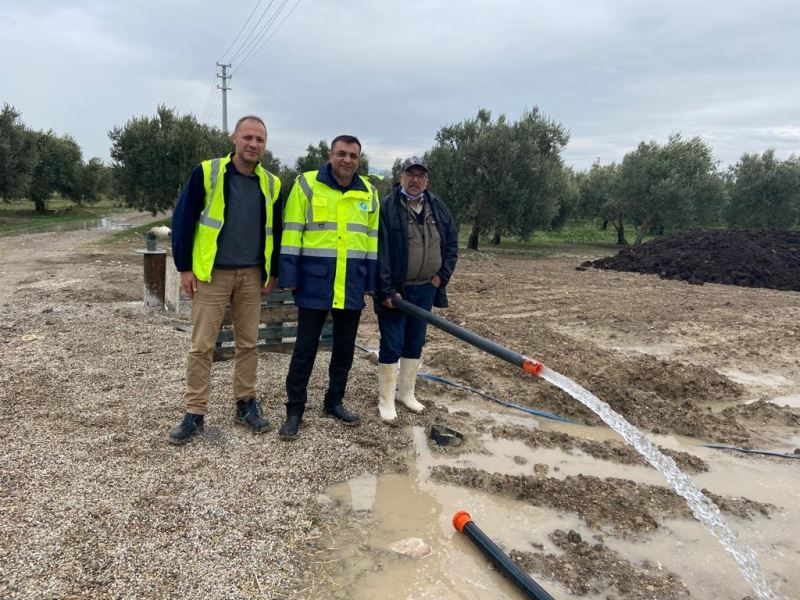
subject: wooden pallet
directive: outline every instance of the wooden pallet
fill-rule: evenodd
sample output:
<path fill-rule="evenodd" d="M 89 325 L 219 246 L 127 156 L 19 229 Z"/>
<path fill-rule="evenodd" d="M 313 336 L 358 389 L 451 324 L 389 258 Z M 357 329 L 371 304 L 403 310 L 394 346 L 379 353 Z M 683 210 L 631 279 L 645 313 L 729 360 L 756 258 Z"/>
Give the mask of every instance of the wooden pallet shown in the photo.
<path fill-rule="evenodd" d="M 277 290 L 262 299 L 258 340 L 259 351 L 266 352 L 289 352 L 293 349 L 297 331 L 297 308 L 294 303 L 291 290 Z M 214 355 L 214 361 L 228 360 L 233 358 L 235 350 L 230 311 L 228 306 L 217 340 Z M 320 339 L 320 348 L 327 348 L 331 347 L 333 324 L 329 314 L 327 320 L 324 325 Z"/>

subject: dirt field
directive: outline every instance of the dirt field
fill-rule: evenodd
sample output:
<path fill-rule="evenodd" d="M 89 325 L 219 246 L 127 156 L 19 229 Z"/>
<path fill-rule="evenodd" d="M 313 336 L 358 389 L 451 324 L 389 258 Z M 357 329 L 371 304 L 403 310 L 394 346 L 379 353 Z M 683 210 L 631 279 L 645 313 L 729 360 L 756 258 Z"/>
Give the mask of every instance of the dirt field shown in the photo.
<path fill-rule="evenodd" d="M 559 598 L 741 598 L 752 592 L 715 541 L 691 544 L 712 536 L 694 525 L 687 507 L 643 461 L 570 396 L 435 330 L 425 351 L 425 369 L 509 400 L 580 421 L 580 427 L 536 419 L 523 424 L 490 417 L 493 405 L 461 390 L 421 381 L 418 396 L 431 406 L 422 416 L 400 411 L 399 426 L 387 427 L 377 418 L 375 369 L 365 353 L 356 359 L 345 403 L 365 416 L 360 427 L 347 429 L 320 415 L 328 356 L 315 367 L 308 411 L 298 442 L 281 443 L 274 432 L 255 437 L 234 425 L 230 395 L 231 363 L 218 363 L 206 434 L 184 448 L 169 447 L 165 435 L 179 417 L 188 334 L 177 328 L 178 318 L 143 309 L 139 242 L 99 245 L 106 232 L 80 231 L 0 237 L 0 339 L 3 365 L 0 376 L 0 596 L 11 598 L 129 598 L 152 597 L 257 598 L 355 597 L 340 583 L 341 559 L 332 559 L 331 528 L 347 529 L 354 515 L 328 501 L 328 486 L 366 474 L 405 473 L 414 459 L 412 430 L 439 421 L 464 432 L 467 443 L 446 453 L 424 476 L 464 496 L 472 489 L 556 515 L 564 522 L 506 547 L 515 559 Z M 698 448 L 699 443 L 716 443 L 800 454 L 800 295 L 795 292 L 717 285 L 696 286 L 648 275 L 574 267 L 614 250 L 575 248 L 541 259 L 518 253 L 463 253 L 452 284 L 451 305 L 442 316 L 536 359 L 587 388 L 656 440 L 720 507 L 743 541 L 758 553 L 763 573 L 778 597 L 800 597 L 800 546 L 794 534 L 800 526 L 800 460 Z M 267 353 L 260 363 L 260 386 L 267 415 L 274 424 L 281 422 L 286 356 Z M 492 453 L 491 444 L 523 444 L 533 459 L 515 456 L 517 472 L 488 468 L 473 457 Z M 715 553 L 707 581 L 724 581 L 722 594 L 689 569 L 706 551 Z M 365 311 L 358 342 L 374 349 L 378 338 L 373 314 Z M 688 544 L 685 556 L 663 545 L 666 534 Z M 484 598 L 493 594 L 463 589 L 449 597 Z M 473 410 L 481 402 L 490 413 Z"/>

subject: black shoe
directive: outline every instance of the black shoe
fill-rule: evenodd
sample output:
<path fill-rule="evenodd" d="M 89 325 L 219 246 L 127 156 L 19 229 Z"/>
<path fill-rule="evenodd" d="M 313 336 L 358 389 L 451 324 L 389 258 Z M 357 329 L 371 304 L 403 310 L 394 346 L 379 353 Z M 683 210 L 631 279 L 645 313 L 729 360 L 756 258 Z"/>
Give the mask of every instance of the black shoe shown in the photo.
<path fill-rule="evenodd" d="M 270 427 L 268 420 L 262 417 L 261 408 L 259 403 L 255 398 L 237 399 L 236 414 L 237 421 L 244 424 L 257 433 L 267 432 Z"/>
<path fill-rule="evenodd" d="M 279 438 L 284 441 L 292 441 L 298 437 L 298 430 L 301 423 L 302 419 L 299 415 L 288 415 L 285 421 L 279 431 Z"/>
<path fill-rule="evenodd" d="M 337 404 L 333 406 L 324 408 L 324 413 L 343 422 L 344 424 L 352 426 L 356 425 L 360 419 L 359 415 L 347 411 L 342 404 Z"/>
<path fill-rule="evenodd" d="M 169 432 L 169 442 L 173 444 L 180 445 L 185 444 L 193 436 L 203 430 L 204 426 L 204 416 L 186 412 L 180 423 Z"/>

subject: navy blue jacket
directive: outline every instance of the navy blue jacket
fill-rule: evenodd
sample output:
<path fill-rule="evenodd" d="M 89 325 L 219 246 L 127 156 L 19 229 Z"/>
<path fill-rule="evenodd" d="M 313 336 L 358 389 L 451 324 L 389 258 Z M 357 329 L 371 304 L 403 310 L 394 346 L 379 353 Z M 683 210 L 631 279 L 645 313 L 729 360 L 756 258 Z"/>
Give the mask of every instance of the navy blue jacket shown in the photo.
<path fill-rule="evenodd" d="M 293 288 L 294 303 L 299 307 L 320 310 L 332 308 L 334 294 L 334 285 L 337 268 L 337 258 L 292 254 L 288 252 L 281 254 L 279 288 Z M 345 310 L 362 310 L 364 306 L 364 294 L 375 289 L 377 261 L 373 259 L 348 258 L 345 274 Z M 356 191 L 370 192 L 369 188 L 356 172 L 348 185 L 343 186 L 338 183 L 333 175 L 331 164 L 327 161 L 316 173 L 316 181 L 339 192 Z M 300 184 L 294 183 L 293 190 Z"/>
<path fill-rule="evenodd" d="M 406 209 L 402 206 L 400 186 L 396 185 L 391 194 L 381 201 L 378 254 L 378 277 L 374 304 L 376 313 L 380 314 L 387 308 L 382 305 L 382 301 L 398 293 L 402 295 L 408 267 L 408 227 Z M 433 305 L 437 307 L 448 307 L 446 288 L 455 268 L 458 256 L 458 233 L 456 225 L 448 208 L 440 198 L 426 190 L 425 201 L 430 203 L 441 240 L 442 265 L 438 273 L 442 283 L 436 292 Z"/>
<path fill-rule="evenodd" d="M 192 259 L 193 245 L 197 222 L 205 206 L 205 193 L 203 171 L 199 164 L 193 171 L 183 188 L 182 192 L 173 212 L 172 223 L 172 246 L 174 262 L 177 270 L 181 272 L 192 270 Z M 274 276 L 278 275 L 280 251 L 280 243 L 282 227 L 282 199 L 285 193 L 282 187 L 279 198 L 273 206 L 273 250 L 271 260 L 270 273 Z M 263 209 L 261 213 L 261 230 L 262 234 L 261 245 L 265 244 L 266 209 L 263 203 Z M 223 177 L 223 192 L 226 199 L 229 195 L 229 177 Z M 231 160 L 226 166 L 226 174 L 228 169 L 237 169 Z M 266 279 L 266 269 L 262 275 Z"/>

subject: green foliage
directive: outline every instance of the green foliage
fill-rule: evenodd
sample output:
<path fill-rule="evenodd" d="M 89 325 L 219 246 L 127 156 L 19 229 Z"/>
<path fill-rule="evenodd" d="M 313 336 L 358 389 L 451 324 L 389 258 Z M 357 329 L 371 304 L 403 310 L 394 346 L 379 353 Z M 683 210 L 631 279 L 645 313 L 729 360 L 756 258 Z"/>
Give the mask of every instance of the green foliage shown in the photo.
<path fill-rule="evenodd" d="M 75 192 L 75 200 L 82 204 L 93 204 L 99 202 L 102 197 L 109 194 L 111 190 L 111 170 L 100 158 L 94 157 L 81 167 L 78 174 Z"/>
<path fill-rule="evenodd" d="M 80 173 L 83 167 L 81 149 L 71 136 L 57 136 L 51 131 L 40 133 L 36 142 L 37 154 L 38 159 L 35 165 L 28 191 L 28 197 L 34 201 L 37 211 L 45 212 L 47 200 L 56 192 L 69 199 L 77 200 Z"/>
<path fill-rule="evenodd" d="M 636 243 L 640 243 L 643 236 L 654 227 L 660 230 L 675 230 L 697 225 L 713 225 L 719 222 L 725 199 L 722 179 L 717 171 L 711 148 L 698 137 L 687 140 L 681 139 L 680 135 L 672 135 L 664 146 L 654 142 L 640 143 L 637 149 L 624 156 L 619 177 L 620 208 L 625 216 L 638 224 Z"/>
<path fill-rule="evenodd" d="M 8 104 L 4 103 L 0 116 L 0 198 L 9 201 L 26 197 L 37 159 L 36 134 L 27 128 L 19 119 L 21 114 Z"/>
<path fill-rule="evenodd" d="M 558 214 L 562 194 L 573 194 L 560 154 L 569 139 L 562 125 L 546 120 L 535 108 L 524 113 L 519 121 L 510 124 L 502 114 L 493 122 L 489 110 L 481 109 L 476 117 L 438 130 L 434 147 L 427 153 L 432 189 L 442 190 L 457 220 L 473 224 L 467 247 L 476 249 L 481 231 L 492 230 L 497 234 L 511 234 L 525 239 L 535 230 L 548 228 Z M 573 200 L 565 200 L 567 207 Z"/>
<path fill-rule="evenodd" d="M 604 232 L 607 227 L 610 222 L 616 231 L 618 245 L 628 244 L 625 235 L 624 208 L 619 193 L 619 183 L 620 167 L 615 163 L 608 165 L 602 165 L 595 163 L 588 172 L 579 173 L 576 177 L 576 181 L 579 192 L 576 212 L 581 218 L 598 220 Z"/>
<path fill-rule="evenodd" d="M 562 229 L 566 224 L 568 220 L 575 215 L 580 195 L 576 174 L 570 167 L 562 169 L 560 177 L 554 177 L 553 180 L 556 186 L 553 192 L 557 200 L 557 211 L 553 219 L 550 224 L 550 229 L 555 230 Z"/>
<path fill-rule="evenodd" d="M 135 117 L 121 127 L 117 126 L 108 133 L 112 142 L 111 155 L 114 162 L 113 170 L 117 188 L 129 206 L 154 213 L 171 209 L 176 201 L 183 183 L 187 180 L 192 170 L 203 160 L 226 155 L 234 149 L 228 136 L 218 129 L 199 123 L 193 115 L 181 115 L 161 104 L 153 117 Z M 271 154 L 264 159 L 270 165 L 274 159 Z"/>
<path fill-rule="evenodd" d="M 316 146 L 309 144 L 306 150 L 306 154 L 296 159 L 294 170 L 299 174 L 304 172 L 317 170 L 328 161 L 330 150 L 328 143 L 321 139 Z"/>
<path fill-rule="evenodd" d="M 762 227 L 788 229 L 798 224 L 800 217 L 800 156 L 793 156 L 784 161 L 776 159 L 774 150 L 769 150 L 761 154 L 744 154 L 735 166 L 731 167 L 728 174 L 730 201 L 726 214 L 728 224 L 733 227 Z"/>
<path fill-rule="evenodd" d="M 402 170 L 402 166 L 403 160 L 402 158 L 396 158 L 392 165 L 391 176 L 391 181 L 392 187 L 399 182 L 400 174 Z"/>
<path fill-rule="evenodd" d="M 379 198 L 383 199 L 391 193 L 393 186 L 392 179 L 388 176 L 381 176 L 374 174 L 370 174 L 368 177 L 370 182 L 374 185 L 377 190 Z"/>

